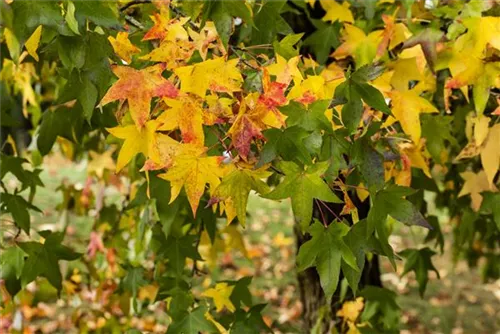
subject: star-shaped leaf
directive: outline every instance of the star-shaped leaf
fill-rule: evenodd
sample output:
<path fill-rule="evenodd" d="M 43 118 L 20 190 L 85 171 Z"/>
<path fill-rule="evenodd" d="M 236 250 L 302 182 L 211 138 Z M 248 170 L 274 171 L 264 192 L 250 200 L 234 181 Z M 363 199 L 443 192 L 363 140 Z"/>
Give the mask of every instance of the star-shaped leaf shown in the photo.
<path fill-rule="evenodd" d="M 116 167 L 116 171 L 118 172 L 130 162 L 130 161 L 136 154 L 141 153 L 147 158 L 153 150 L 156 132 L 160 124 L 157 120 L 153 120 L 145 123 L 142 128 L 138 128 L 134 125 L 119 126 L 112 128 L 106 128 L 115 137 L 125 140 L 120 150 Z"/>
<path fill-rule="evenodd" d="M 355 256 L 343 241 L 343 237 L 348 233 L 349 227 L 343 223 L 337 222 L 331 222 L 326 229 L 320 222 L 316 221 L 310 226 L 308 230 L 312 237 L 309 241 L 305 242 L 300 248 L 297 257 L 298 270 L 301 271 L 311 266 L 315 266 L 320 277 L 320 282 L 328 303 L 330 303 L 332 297 L 337 287 L 339 279 L 342 259 L 354 269 L 359 270 Z"/>
<path fill-rule="evenodd" d="M 230 297 L 234 288 L 234 285 L 229 285 L 225 282 L 221 283 L 217 283 L 214 288 L 207 289 L 200 295 L 207 297 L 212 298 L 216 308 L 216 312 L 221 312 L 225 307 L 229 312 L 234 312 L 236 308 L 231 301 Z"/>
<path fill-rule="evenodd" d="M 248 197 L 251 190 L 253 190 L 261 194 L 267 193 L 269 189 L 266 183 L 261 180 L 270 176 L 271 172 L 266 172 L 265 167 L 255 170 L 237 167 L 234 171 L 223 177 L 221 183 L 211 196 L 217 200 L 222 200 L 230 199 L 235 208 L 239 223 L 244 227 L 246 223 L 246 212 Z"/>
<path fill-rule="evenodd" d="M 173 166 L 165 173 L 158 176 L 170 182 L 172 189 L 170 203 L 172 203 L 178 196 L 183 187 L 186 193 L 194 215 L 195 215 L 201 198 L 205 191 L 205 185 L 209 184 L 211 190 L 216 189 L 224 172 L 223 168 L 220 164 L 223 158 L 219 156 L 205 156 L 205 147 L 200 147 L 189 144 L 183 144 L 180 148 L 177 156 L 175 157 Z"/>
<path fill-rule="evenodd" d="M 392 112 L 395 118 L 401 125 L 405 133 L 408 134 L 415 144 L 420 142 L 421 135 L 420 114 L 423 113 L 438 113 L 437 108 L 424 98 L 419 96 L 416 92 L 412 91 L 399 92 L 394 90 L 391 94 L 392 104 Z"/>
<path fill-rule="evenodd" d="M 292 162 L 284 161 L 280 163 L 280 167 L 285 176 L 284 180 L 272 191 L 262 197 L 277 200 L 291 198 L 292 208 L 296 219 L 305 231 L 311 222 L 313 206 L 313 200 L 316 199 L 328 202 L 339 203 L 341 202 L 325 182 L 321 178 L 328 168 L 328 162 L 321 162 L 311 166 L 307 166 L 306 170 L 301 169 L 298 165 Z"/>
<path fill-rule="evenodd" d="M 132 55 L 136 54 L 141 52 L 141 50 L 130 42 L 127 32 L 118 32 L 117 37 L 109 36 L 108 39 L 112 46 L 116 54 L 122 59 L 129 64 L 131 63 L 132 59 Z"/>
<path fill-rule="evenodd" d="M 101 106 L 116 100 L 128 100 L 129 108 L 132 118 L 138 128 L 142 128 L 149 119 L 151 100 L 154 97 L 168 97 L 173 98 L 177 96 L 177 90 L 172 83 L 163 77 L 162 73 L 165 68 L 161 63 L 141 70 L 137 70 L 131 67 L 113 65 L 112 69 L 114 73 L 119 79 L 108 91 L 101 101 Z"/>
<path fill-rule="evenodd" d="M 419 286 L 419 292 L 422 298 L 423 297 L 428 281 L 428 271 L 434 271 L 439 279 L 440 276 L 439 273 L 432 263 L 431 257 L 436 254 L 436 253 L 427 247 L 421 249 L 407 249 L 399 253 L 402 256 L 406 258 L 404 270 L 401 276 L 404 276 L 411 271 L 415 272 L 417 281 Z"/>

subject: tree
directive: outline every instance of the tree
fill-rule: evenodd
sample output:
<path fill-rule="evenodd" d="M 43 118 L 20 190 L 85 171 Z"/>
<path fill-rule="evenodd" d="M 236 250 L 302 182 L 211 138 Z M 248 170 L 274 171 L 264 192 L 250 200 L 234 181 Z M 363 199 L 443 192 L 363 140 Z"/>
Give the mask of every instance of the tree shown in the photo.
<path fill-rule="evenodd" d="M 1 113 L 2 127 L 1 184 L 2 224 L 15 233 L 2 242 L 2 280 L 7 293 L 4 304 L 15 306 L 15 296 L 31 282 L 42 276 L 60 293 L 67 293 L 59 261 L 80 261 L 89 283 L 106 292 L 109 309 L 119 307 L 122 313 L 140 314 L 150 302 L 166 301 L 169 321 L 167 333 L 265 332 L 271 330 L 261 317 L 262 305 L 255 304 L 250 291 L 251 277 L 213 283 L 202 289 L 200 277 L 211 277 L 209 263 L 222 247 L 237 247 L 246 224 L 247 202 L 251 191 L 271 201 L 291 200 L 299 244 L 297 263 L 308 331 L 397 332 L 399 319 L 395 293 L 379 287 L 377 256 L 386 257 L 395 268 L 396 261 L 405 260 L 404 274 L 414 270 L 423 296 L 436 252 L 432 248 L 444 246 L 438 218 L 428 208 L 429 201 L 446 210 L 455 223 L 454 252 L 474 265 L 480 257 L 485 259 L 484 279 L 500 277 L 498 250 L 500 238 L 500 196 L 498 192 L 500 157 L 500 42 L 500 7 L 494 1 L 448 1 L 438 6 L 427 1 L 176 1 L 135 1 L 127 2 L 65 1 L 17 1 L 1 3 L 2 25 Z M 59 210 L 96 215 L 85 255 L 68 247 L 66 226 L 60 231 L 40 230 L 31 224 L 37 190 L 44 186 L 40 178 L 42 157 L 57 149 L 76 160 L 88 160 L 89 180 L 82 190 L 61 185 L 65 198 Z M 395 253 L 388 240 L 394 223 L 429 229 L 426 239 L 430 246 Z M 103 189 L 114 183 L 124 190 L 118 205 L 105 196 Z M 348 301 L 341 305 L 344 286 L 349 288 Z M 131 324 L 108 324 L 125 331 Z M 15 187 L 4 181 L 15 177 Z"/>

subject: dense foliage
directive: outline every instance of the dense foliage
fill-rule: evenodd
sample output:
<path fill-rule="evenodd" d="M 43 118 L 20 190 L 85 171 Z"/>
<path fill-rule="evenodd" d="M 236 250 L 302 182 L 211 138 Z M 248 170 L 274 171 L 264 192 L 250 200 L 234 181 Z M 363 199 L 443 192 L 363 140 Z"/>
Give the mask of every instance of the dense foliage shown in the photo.
<path fill-rule="evenodd" d="M 1 104 L 2 310 L 3 316 L 13 315 L 22 291 L 31 281 L 47 279 L 62 298 L 70 298 L 76 288 L 66 261 L 79 270 L 78 278 L 101 294 L 100 309 L 88 309 L 75 318 L 75 328 L 123 332 L 134 324 L 112 320 L 115 315 L 135 316 L 148 313 L 148 304 L 165 301 L 167 333 L 255 333 L 271 331 L 260 315 L 264 305 L 255 304 L 250 291 L 251 277 L 213 283 L 209 278 L 220 253 L 242 250 L 241 234 L 246 223 L 248 197 L 252 191 L 269 200 L 290 200 L 299 231 L 311 235 L 297 253 L 297 270 L 316 267 L 328 304 L 343 279 L 358 298 L 345 303 L 338 315 L 339 330 L 353 332 L 397 332 L 399 317 L 394 292 L 375 287 L 357 288 L 366 258 L 374 254 L 405 263 L 404 275 L 414 270 L 422 296 L 433 267 L 432 258 L 444 250 L 437 209 L 444 209 L 454 226 L 454 258 L 464 257 L 474 266 L 482 257 L 484 279 L 499 278 L 500 196 L 498 192 L 500 157 L 500 7 L 496 1 L 395 1 L 264 0 L 218 1 L 13 1 L 1 1 Z M 43 183 L 40 178 L 43 158 L 56 150 L 76 161 L 87 161 L 88 181 L 82 190 L 62 183 L 63 203 L 54 203 L 59 211 L 95 217 L 87 249 L 74 249 L 66 239 L 66 223 L 57 230 L 41 230 L 29 224 L 40 210 L 32 202 Z M 429 229 L 426 247 L 395 253 L 388 240 L 394 223 Z M 304 17 L 312 31 L 293 31 L 287 19 L 299 12 L 310 13 L 315 7 L 322 17 Z M 328 203 L 343 203 L 336 220 L 313 219 L 313 205 L 329 211 Z M 85 312 L 113 315 L 91 329 Z M 354 202 L 370 202 L 368 217 L 360 220 Z M 115 187 L 119 202 L 104 191 Z"/>

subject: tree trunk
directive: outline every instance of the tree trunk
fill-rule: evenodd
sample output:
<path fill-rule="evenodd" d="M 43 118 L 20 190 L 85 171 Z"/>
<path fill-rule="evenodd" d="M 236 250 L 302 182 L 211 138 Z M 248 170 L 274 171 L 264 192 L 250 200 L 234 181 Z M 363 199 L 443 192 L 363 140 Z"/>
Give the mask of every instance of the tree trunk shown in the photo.
<path fill-rule="evenodd" d="M 334 326 L 340 331 L 340 322 L 336 314 L 341 305 L 340 298 L 340 283 L 332 298 L 331 305 L 326 305 L 325 297 L 321 287 L 319 277 L 315 267 L 313 267 L 297 274 L 298 283 L 303 310 L 304 331 L 310 333 L 313 329 L 317 329 L 319 333 L 331 333 Z M 370 260 L 366 259 L 359 285 L 360 290 L 367 285 L 377 286 L 382 287 L 380 275 L 379 259 L 376 254 Z M 330 222 L 336 218 L 327 210 L 323 210 L 322 216 L 315 203 L 313 214 L 314 217 L 321 220 L 323 217 Z M 369 208 L 369 202 L 362 203 L 354 201 L 358 210 L 360 220 L 366 218 Z M 302 234 L 298 225 L 295 229 L 295 233 L 297 241 L 297 250 L 304 243 L 310 239 L 311 236 Z M 328 204 L 331 210 L 339 216 L 342 209 L 342 205 L 336 204 Z M 345 296 L 348 298 L 354 296 L 350 288 Z M 343 279 L 342 273 L 339 282 Z"/>

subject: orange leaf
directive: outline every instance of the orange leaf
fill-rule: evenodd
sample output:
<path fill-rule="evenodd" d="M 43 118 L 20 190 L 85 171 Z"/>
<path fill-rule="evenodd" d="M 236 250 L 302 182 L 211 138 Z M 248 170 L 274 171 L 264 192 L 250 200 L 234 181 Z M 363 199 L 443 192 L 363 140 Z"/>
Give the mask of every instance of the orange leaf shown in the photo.
<path fill-rule="evenodd" d="M 108 91 L 101 101 L 101 106 L 116 100 L 128 100 L 129 107 L 131 115 L 137 127 L 142 128 L 145 124 L 149 117 L 151 101 L 152 97 L 169 97 L 173 98 L 177 96 L 178 92 L 172 83 L 164 78 L 161 74 L 165 68 L 161 63 L 141 70 L 137 70 L 131 67 L 113 65 L 112 69 L 114 73 L 119 79 Z"/>

